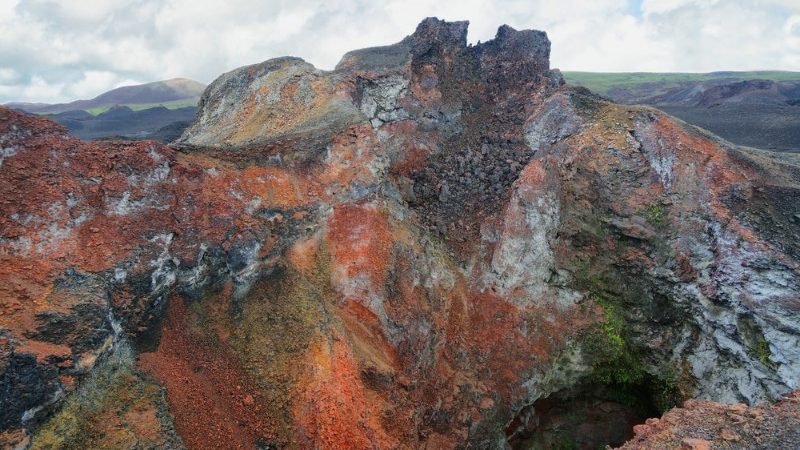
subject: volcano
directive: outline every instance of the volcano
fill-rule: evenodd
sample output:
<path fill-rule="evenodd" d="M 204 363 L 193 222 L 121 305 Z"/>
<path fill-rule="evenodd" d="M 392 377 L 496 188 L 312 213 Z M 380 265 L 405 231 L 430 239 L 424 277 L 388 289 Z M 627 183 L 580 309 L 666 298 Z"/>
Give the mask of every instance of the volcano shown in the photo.
<path fill-rule="evenodd" d="M 800 162 L 797 155 L 741 148 L 646 106 L 617 105 L 565 83 L 549 63 L 550 42 L 544 32 L 500 27 L 493 41 L 467 45 L 467 23 L 429 18 L 398 44 L 349 52 L 333 71 L 322 71 L 298 58 L 278 58 L 223 74 L 205 90 L 194 122 L 171 146 L 153 142 L 79 141 L 53 122 L 0 108 L 0 440 L 11 448 L 382 448 L 594 448 L 627 444 L 628 448 L 702 448 L 723 443 L 751 448 L 792 448 L 800 444 L 800 358 Z"/>

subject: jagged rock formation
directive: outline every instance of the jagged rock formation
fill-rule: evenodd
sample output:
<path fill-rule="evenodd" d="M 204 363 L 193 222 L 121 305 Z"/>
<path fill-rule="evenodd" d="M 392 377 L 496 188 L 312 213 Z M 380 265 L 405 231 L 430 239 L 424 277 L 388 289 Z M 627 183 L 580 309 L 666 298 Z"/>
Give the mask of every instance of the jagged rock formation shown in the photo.
<path fill-rule="evenodd" d="M 773 400 L 797 388 L 800 375 L 800 246 L 800 162 L 792 156 L 739 149 L 649 108 L 614 105 L 566 85 L 548 63 L 549 43 L 544 33 L 501 27 L 494 41 L 468 47 L 465 23 L 425 19 L 413 34 L 396 45 L 349 52 L 333 72 L 323 72 L 294 57 L 273 60 L 224 74 L 204 93 L 198 118 L 172 148 L 154 143 L 86 143 L 68 137 L 53 123 L 0 109 L 2 236 L 0 240 L 0 429 L 8 446 L 28 441 L 32 447 L 347 448 L 518 448 L 580 439 L 579 445 L 622 444 L 630 424 L 690 398 L 756 403 Z M 586 419 L 565 435 L 562 418 L 598 405 L 614 413 L 595 418 L 609 436 L 586 433 Z"/>

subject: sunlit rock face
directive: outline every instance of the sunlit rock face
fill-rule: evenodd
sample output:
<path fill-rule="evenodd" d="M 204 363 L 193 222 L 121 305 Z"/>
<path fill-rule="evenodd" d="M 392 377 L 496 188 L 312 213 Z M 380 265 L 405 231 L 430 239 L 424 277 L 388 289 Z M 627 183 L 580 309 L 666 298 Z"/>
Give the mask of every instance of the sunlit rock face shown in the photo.
<path fill-rule="evenodd" d="M 690 398 L 752 403 L 774 400 L 800 387 L 799 163 L 790 155 L 740 149 L 649 108 L 615 105 L 563 84 L 559 73 L 549 68 L 550 43 L 544 33 L 501 26 L 494 40 L 471 46 L 466 43 L 467 23 L 427 19 L 398 44 L 349 52 L 331 73 L 294 58 L 279 58 L 224 74 L 206 89 L 196 121 L 175 144 L 80 142 L 52 123 L 0 108 L 0 428 L 3 445 L 40 447 L 291 448 L 522 448 L 578 439 L 580 445 L 623 444 L 635 422 Z M 611 412 L 596 418 L 610 432 L 592 435 L 578 417 L 573 435 L 555 435 L 548 425 L 599 405 Z"/>

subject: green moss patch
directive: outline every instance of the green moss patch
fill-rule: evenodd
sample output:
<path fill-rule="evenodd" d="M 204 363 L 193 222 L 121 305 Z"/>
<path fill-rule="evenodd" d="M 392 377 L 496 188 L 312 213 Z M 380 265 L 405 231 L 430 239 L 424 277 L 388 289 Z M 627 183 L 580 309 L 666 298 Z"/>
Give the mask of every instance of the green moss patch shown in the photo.
<path fill-rule="evenodd" d="M 778 365 L 772 360 L 772 356 L 768 341 L 766 339 L 760 326 L 749 317 L 741 316 L 737 320 L 737 328 L 748 353 L 752 357 L 758 360 L 765 366 L 769 368 L 774 368 Z"/>
<path fill-rule="evenodd" d="M 630 333 L 617 305 L 610 299 L 595 294 L 592 301 L 604 310 L 604 321 L 596 326 L 586 341 L 585 350 L 593 359 L 592 370 L 586 382 L 595 386 L 603 386 L 610 400 L 632 407 L 644 415 L 652 415 L 654 407 L 658 413 L 663 413 L 680 403 L 681 397 L 675 372 L 671 370 L 656 374 L 650 373 L 643 363 L 643 358 L 630 343 Z"/>
<path fill-rule="evenodd" d="M 599 296 L 594 296 L 593 301 L 603 308 L 605 319 L 592 333 L 588 342 L 589 352 L 595 360 L 590 377 L 593 383 L 608 384 L 633 384 L 641 382 L 646 372 L 639 362 L 639 358 L 635 355 L 633 350 L 627 341 L 625 324 L 616 307 L 609 301 Z"/>

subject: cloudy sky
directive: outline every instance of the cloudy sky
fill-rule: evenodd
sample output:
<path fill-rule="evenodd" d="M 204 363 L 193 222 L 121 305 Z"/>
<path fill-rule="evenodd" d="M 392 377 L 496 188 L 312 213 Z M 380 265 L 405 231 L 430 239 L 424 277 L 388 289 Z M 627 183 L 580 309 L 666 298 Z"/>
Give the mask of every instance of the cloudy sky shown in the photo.
<path fill-rule="evenodd" d="M 411 32 L 422 18 L 430 15 L 449 20 L 470 20 L 469 42 L 491 39 L 500 24 L 546 30 L 552 42 L 552 66 L 567 70 L 606 71 L 698 71 L 767 69 L 800 70 L 800 0 L 261 0 L 0 0 L 0 103 L 11 101 L 53 102 L 92 97 L 114 87 L 182 76 L 208 83 L 225 70 L 283 55 L 299 56 L 324 69 L 331 69 L 346 50 L 396 42 Z"/>

